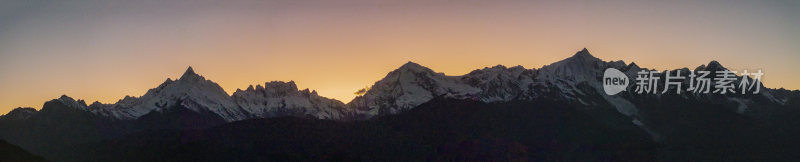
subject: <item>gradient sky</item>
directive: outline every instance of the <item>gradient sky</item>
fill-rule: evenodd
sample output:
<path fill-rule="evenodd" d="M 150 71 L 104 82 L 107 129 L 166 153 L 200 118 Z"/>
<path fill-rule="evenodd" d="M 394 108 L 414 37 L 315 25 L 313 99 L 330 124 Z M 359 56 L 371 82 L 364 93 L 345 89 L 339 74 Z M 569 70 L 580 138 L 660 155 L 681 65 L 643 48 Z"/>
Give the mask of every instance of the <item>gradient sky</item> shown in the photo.
<path fill-rule="evenodd" d="M 501 64 L 509 66 L 522 65 L 527 68 L 536 68 L 568 57 L 585 47 L 602 60 L 623 60 L 659 70 L 698 66 L 715 59 L 733 70 L 748 69 L 763 69 L 765 86 L 800 89 L 800 77 L 796 71 L 800 62 L 800 2 L 795 0 L 778 1 L 766 0 L 688 0 L 664 1 L 651 0 L 569 1 L 533 1 L 375 0 L 332 0 L 226 1 L 218 0 L 174 1 L 170 0 L 98 1 L 61 0 L 53 1 L 27 0 L 0 0 L 0 112 L 5 113 L 16 107 L 33 107 L 39 109 L 44 102 L 64 94 L 91 102 L 113 103 L 127 95 L 139 97 L 168 78 L 177 78 L 191 65 L 198 73 L 220 84 L 229 94 L 237 89 L 274 80 L 295 81 L 300 88 L 316 89 L 319 94 L 348 102 L 356 90 L 370 85 L 407 61 L 413 61 L 449 75 L 462 75 L 474 69 Z"/>

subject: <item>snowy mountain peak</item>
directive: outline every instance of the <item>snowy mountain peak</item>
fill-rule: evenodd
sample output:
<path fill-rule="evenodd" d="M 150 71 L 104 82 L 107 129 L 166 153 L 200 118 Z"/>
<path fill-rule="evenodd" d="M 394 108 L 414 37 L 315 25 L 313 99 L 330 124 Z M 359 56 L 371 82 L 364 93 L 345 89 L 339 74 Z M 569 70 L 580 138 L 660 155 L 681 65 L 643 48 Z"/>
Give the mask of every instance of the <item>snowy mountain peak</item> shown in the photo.
<path fill-rule="evenodd" d="M 541 80 L 554 81 L 558 79 L 566 79 L 571 80 L 575 83 L 594 79 L 601 71 L 599 70 L 602 68 L 608 66 L 607 63 L 591 55 L 587 49 L 583 49 L 571 57 L 565 59 L 552 64 L 543 66 L 540 70 L 540 75 L 536 77 Z"/>
<path fill-rule="evenodd" d="M 347 112 L 344 108 L 344 103 L 337 100 L 322 97 L 317 95 L 316 91 L 311 91 L 308 89 L 298 90 L 294 81 L 285 82 L 281 81 L 266 82 L 264 86 L 258 85 L 254 89 L 251 85 L 244 91 L 237 91 L 232 96 L 233 100 L 244 110 L 257 117 L 270 117 L 290 115 L 307 116 L 312 116 L 321 119 L 344 119 Z"/>
<path fill-rule="evenodd" d="M 402 65 L 401 67 L 404 66 L 412 66 L 421 67 L 421 65 L 419 65 L 419 64 L 412 61 L 408 61 L 408 62 Z"/>
<path fill-rule="evenodd" d="M 298 89 L 294 81 L 285 82 L 281 81 L 273 81 L 269 82 L 266 82 L 264 86 L 268 94 L 277 95 L 285 95 L 285 94 L 298 91 Z"/>
<path fill-rule="evenodd" d="M 503 101 L 525 98 L 532 98 L 537 92 L 532 91 L 536 85 L 554 86 L 570 96 L 580 93 L 571 91 L 579 83 L 597 80 L 597 76 L 601 75 L 601 69 L 609 67 L 609 63 L 603 61 L 591 55 L 586 48 L 576 52 L 573 56 L 552 64 L 545 66 L 538 70 L 534 69 L 526 69 L 520 65 L 511 68 L 501 65 L 475 70 L 463 76 L 447 76 L 442 73 L 437 73 L 432 70 L 413 62 L 408 62 L 376 83 L 362 96 L 357 97 L 347 105 L 369 115 L 394 114 L 412 108 L 437 96 L 442 96 L 451 98 L 472 99 L 488 102 Z M 621 69 L 626 66 L 623 61 L 617 61 L 612 63 Z"/>
<path fill-rule="evenodd" d="M 397 69 L 389 73 L 382 79 L 378 81 L 362 96 L 357 97 L 349 103 L 351 107 L 360 110 L 369 115 L 386 114 L 394 114 L 412 108 L 429 100 L 437 96 L 445 96 L 461 98 L 465 98 L 477 93 L 481 90 L 461 82 L 458 77 L 447 76 L 442 73 L 437 73 L 428 68 L 412 62 L 408 62 Z"/>
<path fill-rule="evenodd" d="M 100 105 L 91 109 L 92 112 L 105 116 L 110 116 L 119 119 L 136 119 L 146 114 L 176 107 L 183 107 L 196 112 L 213 112 L 228 121 L 232 121 L 244 119 L 247 117 L 244 112 L 239 111 L 235 104 L 228 94 L 217 84 L 195 73 L 192 67 L 189 67 L 183 75 L 176 82 L 169 79 L 157 87 L 149 90 L 140 97 L 127 97 L 112 105 Z"/>
<path fill-rule="evenodd" d="M 73 108 L 117 120 L 136 120 L 145 117 L 145 121 L 153 117 L 166 117 L 171 118 L 175 116 L 162 116 L 178 111 L 189 110 L 210 119 L 218 117 L 227 122 L 256 118 L 283 116 L 297 116 L 306 117 L 310 116 L 322 119 L 332 119 L 345 120 L 353 117 L 352 111 L 345 109 L 344 102 L 319 96 L 316 91 L 305 90 L 299 91 L 294 81 L 285 82 L 279 81 L 268 82 L 261 86 L 249 86 L 246 91 L 239 90 L 231 96 L 215 82 L 206 79 L 194 71 L 192 67 L 188 67 L 178 80 L 167 79 L 155 88 L 149 89 L 144 95 L 137 97 L 128 96 L 112 104 L 104 104 L 96 101 L 89 106 L 82 100 L 77 100 L 65 95 L 45 103 L 42 109 L 45 112 L 59 111 L 61 107 Z"/>
<path fill-rule="evenodd" d="M 418 64 L 414 62 L 409 61 L 396 70 L 394 71 L 408 71 L 416 73 L 426 72 L 433 73 L 433 70 Z"/>
<path fill-rule="evenodd" d="M 590 61 L 599 61 L 601 60 L 597 58 L 592 55 L 591 54 L 586 48 L 581 49 L 583 50 L 577 52 L 571 57 L 566 60 L 573 60 Z"/>
<path fill-rule="evenodd" d="M 195 72 L 191 66 L 189 66 L 182 76 L 181 76 L 179 80 L 196 80 L 200 79 L 204 80 L 204 78 L 196 73 Z"/>
<path fill-rule="evenodd" d="M 251 85 L 245 90 L 237 90 L 233 95 L 234 98 L 238 97 L 242 97 L 248 95 L 258 95 L 268 97 L 277 97 L 296 96 L 300 94 L 298 89 L 294 81 L 285 82 L 283 81 L 271 81 L 265 83 L 264 86 L 258 85 L 255 86 Z M 308 93 L 310 94 L 310 92 L 307 88 L 303 91 L 309 91 Z"/>
<path fill-rule="evenodd" d="M 498 71 L 496 70 L 503 71 L 507 71 L 505 70 L 514 71 L 522 71 L 526 70 L 523 66 L 519 65 L 511 67 L 507 67 L 503 65 L 497 64 L 499 65 L 497 65 L 490 67 L 484 67 L 483 69 L 479 70 L 475 70 L 472 72 L 481 71 L 489 70 L 493 70 Z"/>
<path fill-rule="evenodd" d="M 196 74 L 191 66 L 189 66 L 183 75 L 196 75 Z"/>
<path fill-rule="evenodd" d="M 574 55 L 571 57 L 583 57 L 590 58 L 594 58 L 596 57 L 592 56 L 588 50 L 589 49 L 584 48 L 583 49 L 579 51 Z"/>

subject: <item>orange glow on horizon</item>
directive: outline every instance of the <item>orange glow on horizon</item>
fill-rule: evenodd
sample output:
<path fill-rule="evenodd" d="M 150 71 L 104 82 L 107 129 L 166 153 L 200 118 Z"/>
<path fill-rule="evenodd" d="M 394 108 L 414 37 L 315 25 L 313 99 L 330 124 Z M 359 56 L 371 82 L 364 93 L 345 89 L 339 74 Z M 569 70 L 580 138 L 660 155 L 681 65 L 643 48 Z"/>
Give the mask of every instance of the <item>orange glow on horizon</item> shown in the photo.
<path fill-rule="evenodd" d="M 783 3 L 758 1 L 735 3 L 640 1 L 636 2 L 620 1 L 599 2 L 587 1 L 510 1 L 506 0 L 465 2 L 443 1 L 372 1 L 354 0 L 332 1 L 245 1 L 232 2 L 209 1 L 177 3 L 172 1 L 56 4 L 40 7 L 25 7 L 27 3 L 7 3 L 11 8 L 9 18 L 0 21 L 0 115 L 17 107 L 41 108 L 42 104 L 63 94 L 90 102 L 114 103 L 125 96 L 140 96 L 169 78 L 177 78 L 191 65 L 197 73 L 217 83 L 230 94 L 236 90 L 271 81 L 295 81 L 299 88 L 316 90 L 321 96 L 338 99 L 346 103 L 356 96 L 352 92 L 371 85 L 406 62 L 412 61 L 447 75 L 462 75 L 476 69 L 498 65 L 538 68 L 571 56 L 585 46 L 596 57 L 606 61 L 623 60 L 627 63 L 634 61 L 640 66 L 662 70 L 688 67 L 693 68 L 715 59 L 730 69 L 762 69 L 764 86 L 772 88 L 800 89 L 800 78 L 794 71 L 800 63 L 800 21 L 796 21 L 799 10 Z"/>

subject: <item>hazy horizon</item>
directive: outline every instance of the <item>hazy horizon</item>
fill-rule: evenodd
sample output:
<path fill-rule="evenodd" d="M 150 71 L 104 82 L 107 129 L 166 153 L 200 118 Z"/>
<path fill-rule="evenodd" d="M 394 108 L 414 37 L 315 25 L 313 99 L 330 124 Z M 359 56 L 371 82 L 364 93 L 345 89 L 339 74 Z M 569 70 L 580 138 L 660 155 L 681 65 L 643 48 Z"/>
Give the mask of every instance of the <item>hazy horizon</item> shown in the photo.
<path fill-rule="evenodd" d="M 176 79 L 191 65 L 198 74 L 219 84 L 229 95 L 236 90 L 271 81 L 295 81 L 299 89 L 314 89 L 322 96 L 349 102 L 357 90 L 371 85 L 404 63 L 412 61 L 448 75 L 463 75 L 473 70 L 500 64 L 508 67 L 521 65 L 528 69 L 540 67 L 569 57 L 585 46 L 596 57 L 606 61 L 622 60 L 657 70 L 691 68 L 716 60 L 732 70 L 764 70 L 764 86 L 772 88 L 800 89 L 800 76 L 794 75 L 800 59 L 800 2 L 787 0 L 763 1 L 603 1 L 492 1 L 374 1 L 358 0 L 326 1 L 245 1 L 229 2 L 207 1 L 95 1 L 91 0 L 45 1 L 14 1 L 6 1 L 0 8 L 0 112 L 5 113 L 16 107 L 41 108 L 42 104 L 63 94 L 90 102 L 114 103 L 125 96 L 140 96 L 169 78 Z"/>

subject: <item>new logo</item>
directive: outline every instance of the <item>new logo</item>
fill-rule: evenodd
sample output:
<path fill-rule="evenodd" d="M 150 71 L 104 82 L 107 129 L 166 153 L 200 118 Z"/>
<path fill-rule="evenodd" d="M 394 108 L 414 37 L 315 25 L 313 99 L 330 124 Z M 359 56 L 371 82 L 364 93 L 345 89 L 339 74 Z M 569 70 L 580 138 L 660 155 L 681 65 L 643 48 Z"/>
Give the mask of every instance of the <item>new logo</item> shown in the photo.
<path fill-rule="evenodd" d="M 603 77 L 603 86 L 604 90 L 607 95 L 614 95 L 626 90 L 627 87 L 629 83 L 629 78 L 622 72 L 616 69 L 612 68 L 609 68 L 605 70 Z"/>

